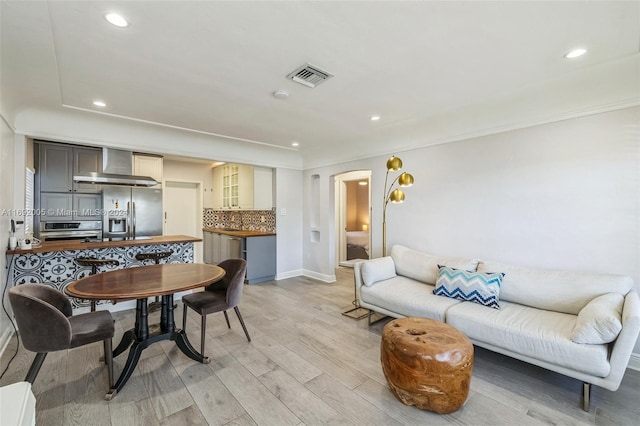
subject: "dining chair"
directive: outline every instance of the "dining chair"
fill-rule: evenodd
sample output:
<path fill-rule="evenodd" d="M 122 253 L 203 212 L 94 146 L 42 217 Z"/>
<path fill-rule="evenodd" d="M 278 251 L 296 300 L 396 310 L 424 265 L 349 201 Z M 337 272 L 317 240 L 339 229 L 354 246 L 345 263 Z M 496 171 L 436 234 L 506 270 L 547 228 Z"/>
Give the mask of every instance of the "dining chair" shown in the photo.
<path fill-rule="evenodd" d="M 246 261 L 243 259 L 227 259 L 217 265 L 225 270 L 225 275 L 222 280 L 205 287 L 204 291 L 189 294 L 182 297 L 184 307 L 183 314 L 183 330 L 186 330 L 187 308 L 191 308 L 201 316 L 201 348 L 200 352 L 204 357 L 206 324 L 206 318 L 208 314 L 223 311 L 228 327 L 231 328 L 228 316 L 226 311 L 233 308 L 240 322 L 249 343 L 251 340 L 238 306 L 240 302 L 246 273 Z"/>
<path fill-rule="evenodd" d="M 45 284 L 20 284 L 9 289 L 9 297 L 23 345 L 29 351 L 36 352 L 36 356 L 24 380 L 33 384 L 40 369 L 48 353 L 82 346 L 92 343 L 102 341 L 104 345 L 104 359 L 108 369 L 109 389 L 113 384 L 112 339 L 114 335 L 114 325 L 112 315 L 107 311 L 99 311 L 81 314 L 73 316 L 70 302 L 64 294 Z"/>

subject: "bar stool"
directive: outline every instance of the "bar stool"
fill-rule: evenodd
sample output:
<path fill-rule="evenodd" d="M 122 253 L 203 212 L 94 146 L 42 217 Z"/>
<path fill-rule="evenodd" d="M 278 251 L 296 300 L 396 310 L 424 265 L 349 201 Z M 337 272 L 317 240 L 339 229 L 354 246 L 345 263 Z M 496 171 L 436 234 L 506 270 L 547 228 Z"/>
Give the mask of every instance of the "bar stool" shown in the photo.
<path fill-rule="evenodd" d="M 136 260 L 143 262 L 147 260 L 154 260 L 156 265 L 160 263 L 160 260 L 168 257 L 172 255 L 174 251 L 171 250 L 163 252 L 157 252 L 139 253 L 135 255 Z M 152 312 L 156 310 L 161 307 L 161 303 L 158 296 L 156 296 L 155 301 L 149 304 L 148 308 L 148 312 Z"/>
<path fill-rule="evenodd" d="M 93 257 L 79 257 L 74 259 L 76 263 L 80 266 L 87 267 L 91 267 L 91 271 L 90 275 L 94 275 L 98 273 L 98 268 L 101 266 L 105 266 L 109 265 L 118 266 L 120 262 L 114 259 L 101 259 Z M 94 312 L 96 309 L 96 301 L 92 299 L 91 304 L 91 312 Z"/>

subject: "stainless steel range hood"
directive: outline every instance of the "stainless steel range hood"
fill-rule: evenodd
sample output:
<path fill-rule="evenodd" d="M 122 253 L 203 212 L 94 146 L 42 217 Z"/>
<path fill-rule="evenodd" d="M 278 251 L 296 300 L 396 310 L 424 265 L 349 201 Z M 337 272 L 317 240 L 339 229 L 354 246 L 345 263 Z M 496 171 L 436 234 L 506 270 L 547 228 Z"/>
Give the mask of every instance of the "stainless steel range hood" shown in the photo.
<path fill-rule="evenodd" d="M 98 173 L 94 172 L 73 176 L 73 181 L 81 183 L 89 183 L 107 185 L 130 186 L 140 186 L 149 187 L 158 184 L 156 180 L 148 176 L 138 176 L 132 174 L 133 166 L 133 157 L 131 151 L 113 149 L 111 148 L 103 148 L 103 173 Z"/>

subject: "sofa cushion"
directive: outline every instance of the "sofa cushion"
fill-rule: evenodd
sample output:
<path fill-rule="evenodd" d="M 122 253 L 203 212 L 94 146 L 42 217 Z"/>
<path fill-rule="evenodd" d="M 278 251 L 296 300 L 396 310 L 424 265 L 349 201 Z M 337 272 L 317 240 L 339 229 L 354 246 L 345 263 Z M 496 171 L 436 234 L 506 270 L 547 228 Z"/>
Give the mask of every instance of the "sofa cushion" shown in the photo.
<path fill-rule="evenodd" d="M 397 274 L 417 280 L 428 284 L 435 285 L 438 272 L 438 265 L 444 265 L 455 268 L 470 271 L 475 271 L 478 265 L 478 260 L 476 259 L 430 255 L 399 245 L 393 245 L 391 251 L 391 256 L 394 262 Z"/>
<path fill-rule="evenodd" d="M 369 286 L 379 281 L 387 280 L 396 276 L 395 266 L 392 258 L 388 256 L 387 257 L 377 258 L 363 262 L 361 268 L 363 281 L 364 285 Z"/>
<path fill-rule="evenodd" d="M 449 308 L 446 315 L 446 322 L 458 329 L 480 344 L 484 343 L 529 357 L 599 377 L 606 377 L 611 369 L 608 360 L 608 345 L 585 345 L 574 343 L 570 338 L 578 316 L 569 314 L 542 310 L 501 300 L 501 310 L 487 309 L 480 305 L 468 302 L 462 302 Z"/>
<path fill-rule="evenodd" d="M 547 310 L 577 315 L 584 306 L 593 299 L 603 294 L 614 292 L 625 296 L 633 286 L 632 278 L 626 276 L 581 272 L 552 270 L 525 268 L 493 261 L 482 261 L 478 266 L 478 272 L 501 272 L 506 274 L 502 282 L 500 294 L 501 300 L 508 301 Z"/>
<path fill-rule="evenodd" d="M 456 304 L 462 303 L 458 300 L 437 296 L 432 293 L 434 287 L 409 278 L 398 275 L 394 278 L 379 282 L 369 287 L 364 286 L 360 287 L 360 295 L 361 301 L 373 306 L 378 306 L 388 311 L 396 313 L 398 317 L 412 316 L 423 317 L 444 321 L 447 309 Z"/>
<path fill-rule="evenodd" d="M 502 273 L 488 273 L 470 272 L 441 265 L 438 265 L 439 269 L 435 288 L 433 292 L 435 295 L 448 297 L 480 304 L 484 306 L 500 309 L 499 302 L 498 304 L 501 281 L 505 274 Z"/>
<path fill-rule="evenodd" d="M 579 312 L 576 324 L 571 335 L 571 340 L 577 343 L 590 344 L 598 344 L 609 343 L 616 339 L 622 328 L 621 317 L 624 300 L 623 296 L 617 293 L 609 293 L 593 299 Z"/>

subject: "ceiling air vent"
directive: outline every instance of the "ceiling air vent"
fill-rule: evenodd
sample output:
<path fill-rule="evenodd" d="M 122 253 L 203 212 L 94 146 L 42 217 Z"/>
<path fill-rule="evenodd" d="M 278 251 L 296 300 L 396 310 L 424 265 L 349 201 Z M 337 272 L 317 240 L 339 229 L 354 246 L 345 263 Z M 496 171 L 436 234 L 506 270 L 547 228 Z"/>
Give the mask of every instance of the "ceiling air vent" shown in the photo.
<path fill-rule="evenodd" d="M 330 72 L 324 71 L 317 67 L 313 65 L 307 63 L 294 71 L 286 77 L 294 81 L 312 88 L 315 87 L 333 76 Z"/>

